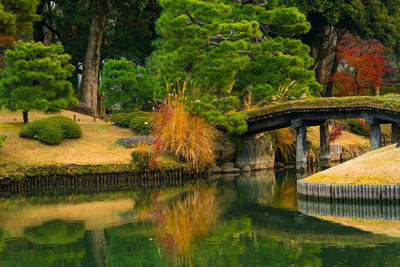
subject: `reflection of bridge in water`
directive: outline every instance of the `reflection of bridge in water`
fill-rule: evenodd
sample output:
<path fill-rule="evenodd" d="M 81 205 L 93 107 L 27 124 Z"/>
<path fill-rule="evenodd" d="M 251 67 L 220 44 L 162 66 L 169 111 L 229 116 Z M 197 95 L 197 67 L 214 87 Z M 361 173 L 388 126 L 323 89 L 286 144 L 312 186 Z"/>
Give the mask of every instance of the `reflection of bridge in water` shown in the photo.
<path fill-rule="evenodd" d="M 371 203 L 349 202 L 351 203 L 319 201 L 309 199 L 300 198 L 298 201 L 298 211 L 306 215 L 326 216 L 333 217 L 354 218 L 365 219 L 388 220 L 400 220 L 400 204 L 395 202 L 391 203 Z"/>

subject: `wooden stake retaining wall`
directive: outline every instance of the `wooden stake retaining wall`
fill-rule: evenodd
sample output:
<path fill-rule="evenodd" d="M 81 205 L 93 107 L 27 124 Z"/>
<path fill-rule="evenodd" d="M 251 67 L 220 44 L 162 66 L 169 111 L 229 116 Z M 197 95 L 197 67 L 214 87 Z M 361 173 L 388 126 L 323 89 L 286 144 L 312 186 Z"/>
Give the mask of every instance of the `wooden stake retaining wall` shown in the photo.
<path fill-rule="evenodd" d="M 321 199 L 344 200 L 356 201 L 360 200 L 377 201 L 395 201 L 400 200 L 400 185 L 351 185 L 329 184 L 312 183 L 304 182 L 298 179 L 297 184 L 297 191 L 299 195 L 309 198 Z"/>
<path fill-rule="evenodd" d="M 156 172 L 130 173 L 131 172 L 120 173 L 98 174 L 74 175 L 61 175 L 37 176 L 26 177 L 21 179 L 4 179 L 0 180 L 0 192 L 18 193 L 21 192 L 42 192 L 46 190 L 53 189 L 75 190 L 85 188 L 97 190 L 113 190 L 127 188 L 130 186 L 136 186 L 146 188 L 155 188 L 163 186 L 181 186 L 187 181 L 206 177 L 206 173 L 192 172 L 187 172 L 183 170 L 170 170 L 172 171 Z"/>
<path fill-rule="evenodd" d="M 383 204 L 385 203 L 366 203 L 362 204 L 354 202 L 343 203 L 332 201 L 334 202 L 330 202 L 300 198 L 298 201 L 298 211 L 306 215 L 327 216 L 349 218 L 373 219 L 388 220 L 400 220 L 400 207 L 399 203 Z"/>

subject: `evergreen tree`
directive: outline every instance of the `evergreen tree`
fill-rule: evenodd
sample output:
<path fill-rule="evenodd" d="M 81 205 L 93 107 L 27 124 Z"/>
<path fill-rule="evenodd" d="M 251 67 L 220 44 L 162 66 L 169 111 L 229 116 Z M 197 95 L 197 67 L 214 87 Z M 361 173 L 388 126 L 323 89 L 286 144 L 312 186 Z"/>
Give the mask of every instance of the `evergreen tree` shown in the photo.
<path fill-rule="evenodd" d="M 36 13 L 36 9 L 40 1 L 41 0 L 0 0 L 0 37 L 9 36 L 13 36 L 20 32 L 28 32 L 32 30 L 32 23 L 40 18 Z"/>
<path fill-rule="evenodd" d="M 256 92 L 267 96 L 276 94 L 279 86 L 291 83 L 295 79 L 298 90 L 296 94 L 303 94 L 314 95 L 318 94 L 321 87 L 315 80 L 314 72 L 308 69 L 313 65 L 313 60 L 309 55 L 309 47 L 305 45 L 294 37 L 307 32 L 310 28 L 310 24 L 306 21 L 306 17 L 295 8 L 287 8 L 279 7 L 272 3 L 257 1 L 203 0 L 161 0 L 160 4 L 163 10 L 157 24 L 158 33 L 161 37 L 157 44 L 158 49 L 154 54 L 153 64 L 159 65 L 159 76 L 169 82 L 173 82 L 177 80 L 190 80 L 201 87 L 213 91 L 215 95 L 222 96 L 234 92 L 239 95 L 243 95 L 249 87 L 257 88 Z"/>
<path fill-rule="evenodd" d="M 115 105 L 119 105 L 119 111 L 128 112 L 136 108 L 140 109 L 147 103 L 151 101 L 153 94 L 152 90 L 153 86 L 152 79 L 148 73 L 147 73 L 145 68 L 137 68 L 132 62 L 125 59 L 120 60 L 109 60 L 105 63 L 101 72 L 101 85 L 99 89 L 105 96 L 105 100 L 104 104 L 107 109 L 112 109 Z"/>
<path fill-rule="evenodd" d="M 24 119 L 24 123 L 28 123 L 28 111 L 35 110 L 52 113 L 59 112 L 61 109 L 78 103 L 73 94 L 73 89 L 71 84 L 67 79 L 71 77 L 74 67 L 68 63 L 70 56 L 64 53 L 63 47 L 60 43 L 53 45 L 45 46 L 41 43 L 17 41 L 14 45 L 14 50 L 6 50 L 5 59 L 6 67 L 2 74 L 2 78 L 0 81 L 0 100 L 10 111 L 22 110 Z"/>

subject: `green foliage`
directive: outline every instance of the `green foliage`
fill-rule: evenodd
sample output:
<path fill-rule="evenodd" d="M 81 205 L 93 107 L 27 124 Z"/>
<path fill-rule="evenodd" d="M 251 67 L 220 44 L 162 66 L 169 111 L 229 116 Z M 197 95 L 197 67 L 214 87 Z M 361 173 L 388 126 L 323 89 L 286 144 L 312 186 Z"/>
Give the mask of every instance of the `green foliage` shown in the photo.
<path fill-rule="evenodd" d="M 367 127 L 363 121 L 356 119 L 348 119 L 346 120 L 345 121 L 345 128 L 346 130 L 359 135 L 369 138 L 370 134 L 369 128 Z"/>
<path fill-rule="evenodd" d="M 0 134 L 0 149 L 2 146 L 3 141 L 5 141 L 7 137 L 6 135 L 2 134 Z"/>
<path fill-rule="evenodd" d="M 147 135 L 149 134 L 152 127 L 152 121 L 151 117 L 152 115 L 149 111 L 148 113 L 142 112 L 136 112 L 132 119 L 131 119 L 129 128 L 135 133 L 140 134 Z"/>
<path fill-rule="evenodd" d="M 58 112 L 63 108 L 77 104 L 78 100 L 74 97 L 71 83 L 67 79 L 71 77 L 74 67 L 68 63 L 70 56 L 63 53 L 63 48 L 60 43 L 53 45 L 46 46 L 41 43 L 17 41 L 13 50 L 6 50 L 5 57 L 6 68 L 2 73 L 2 78 L 0 81 L 0 96 L 6 108 L 12 111 L 21 110 L 25 111 L 36 110 L 53 113 Z"/>
<path fill-rule="evenodd" d="M 298 7 L 301 11 L 307 15 L 307 19 L 312 25 L 310 32 L 302 38 L 309 46 L 321 48 L 326 51 L 331 48 L 325 46 L 327 45 L 329 36 L 326 35 L 327 29 L 333 27 L 336 29 L 347 30 L 354 34 L 367 39 L 372 38 L 380 40 L 385 46 L 396 48 L 397 54 L 400 52 L 400 32 L 397 30 L 400 26 L 399 8 L 400 4 L 399 0 L 388 1 L 374 0 L 353 1 L 331 0 L 279 0 L 281 4 Z"/>
<path fill-rule="evenodd" d="M 149 145 L 143 143 L 139 143 L 131 153 L 132 160 L 139 169 L 144 169 L 148 167 L 152 158 L 152 154 L 151 149 Z"/>
<path fill-rule="evenodd" d="M 36 9 L 40 1 L 41 0 L 0 0 L 0 37 L 5 36 L 13 36 L 21 32 L 28 32 L 32 30 L 33 21 L 34 22 L 40 19 L 40 16 L 36 14 Z"/>
<path fill-rule="evenodd" d="M 30 241 L 37 244 L 46 245 L 58 245 L 69 244 L 73 243 L 84 237 L 85 231 L 85 226 L 83 222 L 79 222 L 55 220 L 46 222 L 39 226 L 31 227 L 24 230 L 24 236 Z"/>
<path fill-rule="evenodd" d="M 105 100 L 104 104 L 107 109 L 119 110 L 123 112 L 131 111 L 135 108 L 141 109 L 143 105 L 151 101 L 153 96 L 153 78 L 148 72 L 146 68 L 137 68 L 131 61 L 124 59 L 119 60 L 109 60 L 105 63 L 101 72 L 102 83 L 99 88 L 100 92 L 103 92 L 105 96 Z"/>
<path fill-rule="evenodd" d="M 20 136 L 26 138 L 31 138 L 36 139 L 45 143 L 53 145 L 56 144 L 60 144 L 64 138 L 78 138 L 82 136 L 82 133 L 80 127 L 76 122 L 69 118 L 61 116 L 54 116 L 34 121 L 24 125 L 20 132 Z"/>
<path fill-rule="evenodd" d="M 295 79 L 298 84 L 298 94 L 317 95 L 322 87 L 315 81 L 314 72 L 308 69 L 313 65 L 313 60 L 309 55 L 310 49 L 299 40 L 293 38 L 308 31 L 310 26 L 304 15 L 295 8 L 276 7 L 272 5 L 262 6 L 254 3 L 258 1 L 232 1 L 228 0 L 214 1 L 196 0 L 192 1 L 184 0 L 161 0 L 160 4 L 163 9 L 161 16 L 157 22 L 157 30 L 161 37 L 157 44 L 158 49 L 153 56 L 153 64 L 159 65 L 159 76 L 165 78 L 167 82 L 186 79 L 204 88 L 212 89 L 215 95 L 224 96 L 231 92 L 242 96 L 249 86 L 254 86 L 260 94 L 275 95 L 280 85 L 289 83 Z"/>
<path fill-rule="evenodd" d="M 129 128 L 136 133 L 140 133 L 147 134 L 151 128 L 152 124 L 152 120 L 151 119 L 152 113 L 150 112 L 139 111 L 137 112 L 125 113 L 121 113 L 113 114 L 109 121 L 113 122 L 116 125 L 120 127 Z"/>
<path fill-rule="evenodd" d="M 193 100 L 189 107 L 192 112 L 197 114 L 203 118 L 217 127 L 226 130 L 229 134 L 233 134 L 240 135 L 247 131 L 247 114 L 243 113 L 235 112 L 237 108 L 239 108 L 241 102 L 238 97 L 232 96 L 217 98 L 209 94 L 203 96 Z"/>

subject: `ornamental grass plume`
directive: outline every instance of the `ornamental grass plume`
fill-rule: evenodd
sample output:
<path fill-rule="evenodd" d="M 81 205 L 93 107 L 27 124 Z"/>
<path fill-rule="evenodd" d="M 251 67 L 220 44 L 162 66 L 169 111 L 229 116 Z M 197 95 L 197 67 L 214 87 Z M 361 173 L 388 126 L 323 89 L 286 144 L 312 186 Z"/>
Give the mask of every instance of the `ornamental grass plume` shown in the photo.
<path fill-rule="evenodd" d="M 295 156 L 296 140 L 296 136 L 295 132 L 293 128 L 283 128 L 279 129 L 268 132 L 268 135 L 273 144 L 274 149 L 279 152 L 283 160 L 287 161 L 288 162 L 294 158 Z"/>
<path fill-rule="evenodd" d="M 214 152 L 216 148 L 214 130 L 212 126 L 208 124 L 205 120 L 186 111 L 184 92 L 171 95 L 159 105 L 159 111 L 153 117 L 153 130 L 151 135 L 155 137 L 154 150 L 154 158 L 164 154 L 169 155 L 187 164 L 189 168 L 201 169 L 214 163 L 215 156 Z"/>

